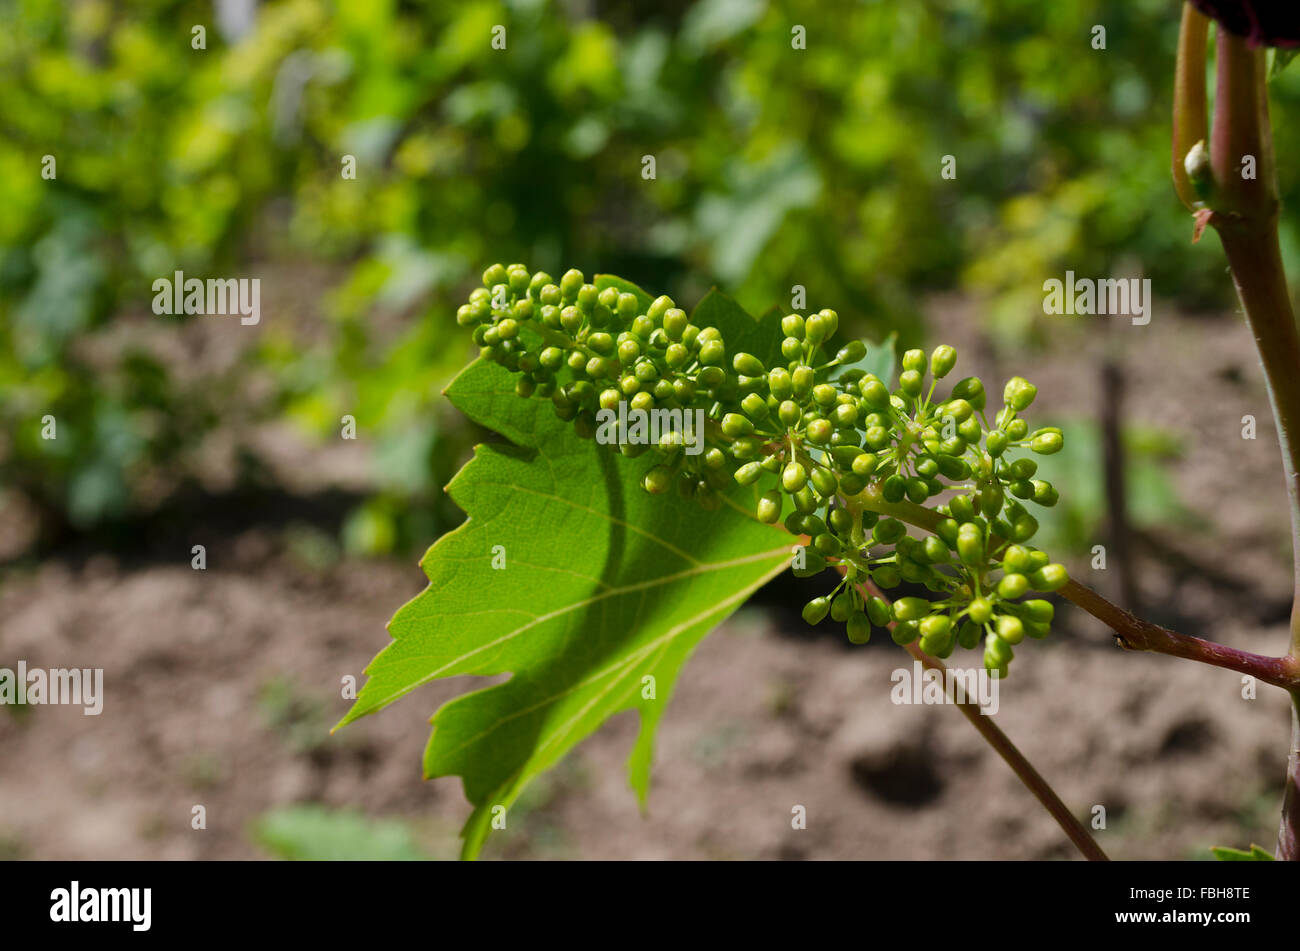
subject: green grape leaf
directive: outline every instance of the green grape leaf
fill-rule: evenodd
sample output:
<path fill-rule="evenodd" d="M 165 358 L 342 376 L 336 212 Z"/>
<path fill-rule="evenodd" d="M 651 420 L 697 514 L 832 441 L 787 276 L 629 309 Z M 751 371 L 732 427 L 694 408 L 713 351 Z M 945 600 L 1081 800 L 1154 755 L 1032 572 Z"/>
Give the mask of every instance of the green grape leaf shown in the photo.
<path fill-rule="evenodd" d="M 399 610 L 388 626 L 393 640 L 370 662 L 367 681 L 339 728 L 441 677 L 513 673 L 506 682 L 460 696 L 437 710 L 423 764 L 426 778 L 458 774 L 475 809 L 463 830 L 465 858 L 477 856 L 497 814 L 515 800 L 524 786 L 617 712 L 638 709 L 642 726 L 629 761 L 629 780 L 645 808 L 654 733 L 681 666 L 699 641 L 764 583 L 790 566 L 791 538 L 753 518 L 755 488 L 734 487 L 714 513 L 676 495 L 650 496 L 639 487 L 640 477 L 653 461 L 649 454 L 631 460 L 612 447 L 579 439 L 546 402 L 515 396 L 511 373 L 480 359 L 454 379 L 446 395 L 466 415 L 511 441 L 476 447 L 475 456 L 447 487 L 452 498 L 469 515 L 465 523 L 432 546 L 421 562 L 430 584 Z M 758 323 L 725 298 L 710 294 L 707 317 L 726 322 L 747 319 L 734 332 L 762 350 Z"/>
<path fill-rule="evenodd" d="M 780 343 L 783 336 L 780 326 L 780 313 L 771 309 L 757 321 L 732 298 L 714 288 L 699 303 L 691 315 L 691 322 L 699 327 L 712 326 L 721 330 L 726 343 L 728 360 L 737 353 L 746 352 L 755 356 L 768 368 L 785 363 L 780 354 Z"/>
<path fill-rule="evenodd" d="M 1274 856 L 1260 846 L 1252 843 L 1249 851 L 1241 850 L 1229 847 L 1211 847 L 1211 851 L 1218 860 L 1223 861 L 1275 861 Z"/>
<path fill-rule="evenodd" d="M 1296 49 L 1290 49 L 1276 48 L 1272 50 L 1272 61 L 1270 71 L 1270 78 L 1283 72 L 1300 51 Z"/>

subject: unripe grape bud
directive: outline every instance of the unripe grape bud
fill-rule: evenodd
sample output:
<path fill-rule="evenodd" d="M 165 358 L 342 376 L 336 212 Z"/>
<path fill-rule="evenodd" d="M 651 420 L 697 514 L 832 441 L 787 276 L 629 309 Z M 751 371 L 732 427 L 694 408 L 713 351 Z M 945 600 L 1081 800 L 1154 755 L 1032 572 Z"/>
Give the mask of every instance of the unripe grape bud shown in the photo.
<path fill-rule="evenodd" d="M 840 485 L 840 493 L 846 496 L 855 496 L 866 488 L 867 480 L 850 471 L 841 474 L 839 479 Z"/>
<path fill-rule="evenodd" d="M 893 615 L 896 620 L 901 622 L 908 621 L 918 621 L 928 615 L 930 611 L 930 602 L 924 599 L 916 597 L 904 597 L 894 601 L 892 607 Z"/>
<path fill-rule="evenodd" d="M 831 607 L 831 603 L 829 599 L 823 596 L 812 599 L 802 609 L 802 618 L 811 625 L 815 625 L 821 622 L 827 615 Z"/>
<path fill-rule="evenodd" d="M 809 442 L 819 446 L 828 444 L 833 433 L 833 425 L 827 420 L 823 418 L 814 418 L 807 423 L 805 436 Z"/>
<path fill-rule="evenodd" d="M 1029 550 L 1017 544 L 1013 544 L 1004 549 L 1002 556 L 1004 570 L 1010 573 L 1023 574 L 1031 570 L 1031 560 Z"/>
<path fill-rule="evenodd" d="M 937 346 L 933 351 L 930 358 L 930 368 L 935 378 L 940 379 L 946 376 L 954 366 L 957 355 L 955 348 L 945 344 Z"/>
<path fill-rule="evenodd" d="M 873 596 L 866 601 L 866 611 L 868 618 L 873 625 L 880 627 L 885 627 L 891 619 L 890 603 L 877 596 Z"/>
<path fill-rule="evenodd" d="M 816 491 L 823 497 L 829 497 L 835 494 L 838 488 L 837 480 L 830 470 L 822 466 L 814 466 L 811 473 L 811 480 Z"/>
<path fill-rule="evenodd" d="M 763 494 L 760 498 L 757 505 L 757 516 L 758 520 L 767 524 L 775 524 L 780 518 L 782 503 L 780 492 L 772 490 Z"/>
<path fill-rule="evenodd" d="M 926 537 L 923 548 L 926 559 L 933 564 L 944 564 L 951 560 L 951 554 L 947 545 L 938 536 L 933 535 Z"/>
<path fill-rule="evenodd" d="M 956 495 L 949 501 L 948 506 L 951 516 L 960 523 L 970 522 L 975 517 L 974 502 L 970 495 Z"/>
<path fill-rule="evenodd" d="M 1035 535 L 1039 526 L 1037 520 L 1025 511 L 1015 517 L 1011 527 L 1010 541 L 1023 542 L 1027 541 Z"/>
<path fill-rule="evenodd" d="M 647 309 L 646 314 L 653 322 L 655 326 L 660 326 L 665 315 L 669 310 L 674 308 L 674 302 L 668 295 L 661 295 L 655 299 Z"/>
<path fill-rule="evenodd" d="M 901 583 L 901 573 L 895 564 L 885 564 L 871 570 L 870 574 L 874 582 L 881 588 L 892 588 Z"/>
<path fill-rule="evenodd" d="M 959 381 L 954 386 L 949 399 L 964 399 L 976 410 L 981 410 L 985 407 L 986 395 L 982 382 L 978 377 L 970 376 Z"/>
<path fill-rule="evenodd" d="M 670 488 L 672 481 L 672 472 L 667 466 L 659 465 L 647 471 L 643 478 L 642 483 L 644 489 L 652 494 L 662 494 Z"/>
<path fill-rule="evenodd" d="M 778 406 L 778 417 L 784 426 L 792 427 L 798 424 L 802 417 L 802 412 L 797 404 L 791 400 L 787 399 Z"/>
<path fill-rule="evenodd" d="M 1031 450 L 1044 455 L 1053 454 L 1060 451 L 1063 446 L 1063 440 L 1060 434 L 1052 432 L 1045 432 L 1035 436 L 1030 443 Z"/>
<path fill-rule="evenodd" d="M 803 353 L 803 345 L 801 341 L 793 337 L 787 337 L 782 340 L 781 349 L 782 356 L 787 360 L 792 361 L 800 359 Z"/>
<path fill-rule="evenodd" d="M 980 528 L 973 522 L 968 522 L 961 525 L 957 540 L 957 549 L 959 556 L 963 562 L 969 565 L 979 564 L 984 558 L 984 539 Z"/>
<path fill-rule="evenodd" d="M 807 342 L 815 346 L 820 345 L 828 336 L 826 324 L 820 314 L 813 314 L 805 320 L 804 337 Z"/>
<path fill-rule="evenodd" d="M 891 518 L 883 518 L 872 528 L 872 536 L 874 543 L 884 545 L 894 545 L 906 535 L 906 527 L 901 521 Z M 887 587 L 892 587 L 892 585 L 883 585 Z"/>
<path fill-rule="evenodd" d="M 721 428 L 724 434 L 732 438 L 753 435 L 755 426 L 746 417 L 735 413 L 728 413 L 723 416 L 721 423 Z"/>
<path fill-rule="evenodd" d="M 894 474 L 884 480 L 881 486 L 881 494 L 885 501 L 894 504 L 902 501 L 906 494 L 906 480 L 902 475 Z"/>
<path fill-rule="evenodd" d="M 970 402 L 964 399 L 959 398 L 957 399 L 951 399 L 944 404 L 942 408 L 942 415 L 951 416 L 956 423 L 962 423 L 968 419 L 973 415 L 974 409 Z"/>
<path fill-rule="evenodd" d="M 585 280 L 584 275 L 578 269 L 570 269 L 564 273 L 559 284 L 562 298 L 566 302 L 575 302 Z"/>
<path fill-rule="evenodd" d="M 1008 423 L 1005 430 L 1010 439 L 1017 441 L 1024 439 L 1028 432 L 1028 424 L 1022 419 L 1016 419 Z M 1030 462 L 1034 462 L 1031 460 L 1024 460 Z"/>
<path fill-rule="evenodd" d="M 1006 665 L 1013 659 L 1014 653 L 1010 645 L 998 635 L 991 635 L 986 638 L 986 655 L 991 655 L 998 665 Z"/>
<path fill-rule="evenodd" d="M 1025 611 L 1031 621 L 1041 624 L 1050 624 L 1054 617 L 1054 607 L 1051 602 L 1041 599 L 1023 601 L 1021 606 Z"/>
<path fill-rule="evenodd" d="M 887 409 L 890 405 L 890 395 L 888 390 L 881 381 L 873 377 L 865 377 L 859 384 L 859 389 L 867 406 L 874 411 L 881 411 Z"/>
<path fill-rule="evenodd" d="M 969 605 L 967 611 L 970 620 L 980 625 L 988 622 L 992 616 L 992 603 L 985 598 L 976 598 Z"/>
<path fill-rule="evenodd" d="M 1024 626 L 1020 618 L 1010 615 L 1001 615 L 996 624 L 997 637 L 1011 646 L 1017 644 L 1024 640 L 1025 632 Z"/>
<path fill-rule="evenodd" d="M 793 392 L 796 399 L 802 400 L 812 391 L 815 381 L 815 373 L 811 367 L 804 365 L 799 365 L 791 373 Z"/>
<path fill-rule="evenodd" d="M 793 387 L 789 371 L 782 367 L 776 367 L 767 373 L 767 378 L 770 394 L 778 400 L 788 400 L 793 394 Z"/>
<path fill-rule="evenodd" d="M 812 514 L 818 509 L 821 503 L 811 485 L 806 484 L 791 496 L 797 510 L 805 514 Z"/>
<path fill-rule="evenodd" d="M 919 634 L 919 624 L 915 621 L 908 621 L 896 623 L 891 632 L 892 639 L 899 645 L 906 645 L 916 640 Z"/>
<path fill-rule="evenodd" d="M 869 477 L 874 471 L 878 463 L 878 457 L 872 453 L 863 453 L 854 457 L 851 463 L 853 473 L 863 478 Z"/>
<path fill-rule="evenodd" d="M 804 335 L 804 319 L 801 315 L 795 314 L 788 314 L 781 319 L 781 327 L 785 336 L 789 338 L 794 338 L 801 341 Z"/>
<path fill-rule="evenodd" d="M 798 526 L 799 530 L 808 535 L 814 539 L 828 530 L 826 524 L 817 514 L 804 514 L 800 513 Z"/>
<path fill-rule="evenodd" d="M 855 403 L 841 403 L 835 406 L 833 413 L 833 419 L 836 426 L 845 429 L 853 427 L 856 423 L 858 419 L 858 409 Z"/>
<path fill-rule="evenodd" d="M 833 508 L 829 515 L 829 522 L 831 529 L 842 537 L 848 537 L 853 527 L 853 516 L 848 510 L 841 508 Z"/>
<path fill-rule="evenodd" d="M 664 359 L 669 368 L 675 370 L 683 367 L 690 361 L 690 354 L 686 347 L 679 343 L 673 343 L 666 350 Z"/>
<path fill-rule="evenodd" d="M 782 474 L 782 484 L 787 492 L 794 493 L 803 488 L 807 482 L 808 474 L 805 468 L 797 461 L 792 460 L 785 467 Z"/>
<path fill-rule="evenodd" d="M 838 313 L 828 308 L 824 308 L 818 312 L 818 316 L 822 322 L 825 335 L 823 339 L 828 339 L 834 335 L 838 328 Z"/>
<path fill-rule="evenodd" d="M 736 372 L 747 376 L 762 376 L 767 372 L 761 362 L 751 354 L 743 352 L 738 352 L 733 356 L 732 363 Z"/>
<path fill-rule="evenodd" d="M 854 609 L 853 600 L 851 594 L 847 591 L 843 591 L 833 599 L 831 604 L 830 615 L 832 619 L 841 623 L 846 621 Z"/>
<path fill-rule="evenodd" d="M 871 633 L 871 624 L 865 613 L 859 610 L 852 613 L 847 619 L 846 630 L 847 636 L 850 642 L 858 645 L 868 643 Z"/>
<path fill-rule="evenodd" d="M 899 387 L 904 393 L 914 397 L 919 396 L 923 388 L 924 379 L 921 373 L 915 370 L 904 370 L 899 377 Z"/>
<path fill-rule="evenodd" d="M 970 477 L 970 466 L 965 460 L 949 455 L 939 455 L 935 457 L 939 473 L 951 481 L 964 481 Z"/>
<path fill-rule="evenodd" d="M 484 285 L 490 288 L 496 285 L 506 282 L 508 276 L 505 266 L 499 263 L 495 263 L 490 266 L 484 271 L 482 276 Z"/>
<path fill-rule="evenodd" d="M 1015 411 L 1022 412 L 1033 402 L 1037 392 L 1037 388 L 1022 377 L 1016 376 L 1007 382 L 1004 388 L 1004 402 Z"/>
<path fill-rule="evenodd" d="M 1008 442 L 1008 437 L 1002 431 L 991 431 L 986 438 L 986 447 L 988 452 L 991 457 L 996 458 L 1000 457 L 1006 449 Z"/>
<path fill-rule="evenodd" d="M 680 342 L 689 323 L 689 319 L 685 312 L 677 308 L 668 308 L 662 316 L 662 326 L 664 333 L 670 341 Z"/>
<path fill-rule="evenodd" d="M 924 375 L 927 369 L 927 359 L 925 353 L 919 349 L 912 349 L 905 352 L 902 359 L 902 366 L 905 371 L 913 371 L 922 376 Z"/>
<path fill-rule="evenodd" d="M 1029 579 L 1033 588 L 1039 591 L 1055 591 L 1066 585 L 1069 580 L 1068 572 L 1062 564 L 1048 564 L 1030 574 Z"/>
<path fill-rule="evenodd" d="M 618 315 L 625 323 L 630 321 L 637 315 L 638 303 L 636 296 L 631 293 L 620 293 L 617 298 L 616 311 Z"/>
<path fill-rule="evenodd" d="M 769 415 L 769 409 L 766 401 L 756 393 L 749 393 L 741 401 L 741 408 L 745 415 L 755 421 L 761 421 Z"/>
<path fill-rule="evenodd" d="M 997 586 L 997 591 L 1000 596 L 1007 599 L 1017 599 L 1029 590 L 1029 580 L 1025 575 L 1016 573 L 1008 573 L 1000 580 Z"/>
<path fill-rule="evenodd" d="M 951 619 L 947 615 L 933 614 L 926 617 L 920 621 L 920 633 L 923 638 L 943 643 L 947 641 L 951 633 Z"/>
<path fill-rule="evenodd" d="M 998 482 L 989 482 L 981 486 L 978 495 L 980 507 L 980 514 L 987 518 L 995 517 L 1001 509 L 1004 501 L 1003 490 Z"/>
<path fill-rule="evenodd" d="M 705 342 L 700 348 L 699 359 L 701 363 L 710 366 L 719 366 L 725 361 L 725 347 L 721 341 L 712 339 Z"/>
<path fill-rule="evenodd" d="M 578 291 L 576 299 L 576 304 L 583 313 L 590 314 L 594 311 L 598 303 L 598 292 L 594 285 L 588 284 L 584 284 Z"/>
<path fill-rule="evenodd" d="M 1033 490 L 1033 498 L 1035 502 L 1046 507 L 1051 507 L 1057 504 L 1059 500 L 1059 494 L 1055 488 L 1048 482 L 1044 480 L 1033 480 L 1032 484 Z"/>
<path fill-rule="evenodd" d="M 862 340 L 856 339 L 850 341 L 837 352 L 835 359 L 842 364 L 851 364 L 863 359 L 865 357 L 867 349 L 865 344 Z"/>
<path fill-rule="evenodd" d="M 763 473 L 760 462 L 754 461 L 745 464 L 738 468 L 734 475 L 735 481 L 743 486 L 753 485 Z"/>

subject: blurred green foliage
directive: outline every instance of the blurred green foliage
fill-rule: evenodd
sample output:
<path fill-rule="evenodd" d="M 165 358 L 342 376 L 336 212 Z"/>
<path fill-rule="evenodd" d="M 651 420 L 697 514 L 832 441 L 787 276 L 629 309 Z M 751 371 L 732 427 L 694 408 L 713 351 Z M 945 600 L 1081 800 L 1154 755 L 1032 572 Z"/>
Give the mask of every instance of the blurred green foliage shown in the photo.
<path fill-rule="evenodd" d="M 350 549 L 377 552 L 426 540 L 460 517 L 439 492 L 464 457 L 470 436 L 437 394 L 470 353 L 453 323 L 454 307 L 485 264 L 498 260 L 619 273 L 690 302 L 718 282 L 756 313 L 806 287 L 808 308 L 837 307 L 850 330 L 917 341 L 923 295 L 957 287 L 979 296 L 997 334 L 1032 337 L 1044 279 L 1065 271 L 1104 275 L 1140 267 L 1161 295 L 1201 304 L 1226 302 L 1229 283 L 1189 245 L 1190 224 L 1168 183 L 1169 103 L 1178 9 L 1170 0 L 903 0 L 834 4 L 725 0 L 657 4 L 275 0 L 257 5 L 252 24 L 213 21 L 241 4 L 162 0 L 12 0 L 0 11 L 0 479 L 37 501 L 48 515 L 82 527 L 155 501 L 191 472 L 202 440 L 220 424 L 244 441 L 253 426 L 287 416 L 319 440 L 337 439 L 340 416 L 352 413 L 373 452 L 372 494 L 345 527 Z M 213 370 L 211 332 L 195 344 L 189 319 L 151 315 L 151 282 L 178 269 L 200 276 L 264 276 L 262 326 L 222 326 L 239 352 Z M 1300 189 L 1300 130 L 1277 122 L 1283 194 Z M 1274 82 L 1278 114 L 1300 98 L 1294 69 Z M 44 415 L 57 417 L 58 440 L 40 438 Z M 191 48 L 194 25 L 206 26 L 206 49 Z M 43 156 L 55 156 L 57 177 L 41 178 Z M 505 26 L 506 49 L 491 48 L 494 26 Z M 356 180 L 343 178 L 344 155 L 356 157 Z M 944 156 L 955 158 L 955 179 L 940 177 Z M 645 155 L 655 156 L 656 178 L 641 177 Z M 1105 26 L 1105 49 L 1092 48 L 1095 25 Z M 1284 238 L 1292 259 L 1300 246 L 1293 228 Z"/>
<path fill-rule="evenodd" d="M 371 819 L 356 811 L 333 810 L 311 804 L 278 808 L 262 814 L 253 825 L 251 834 L 255 842 L 276 858 L 303 861 L 421 861 L 431 859 L 419 846 L 412 828 L 403 821 Z"/>

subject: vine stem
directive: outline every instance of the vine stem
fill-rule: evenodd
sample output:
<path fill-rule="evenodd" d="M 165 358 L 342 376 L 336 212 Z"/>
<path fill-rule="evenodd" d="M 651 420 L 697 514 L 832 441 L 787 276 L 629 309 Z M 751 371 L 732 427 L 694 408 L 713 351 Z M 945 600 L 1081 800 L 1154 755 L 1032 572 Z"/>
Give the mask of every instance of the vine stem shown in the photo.
<path fill-rule="evenodd" d="M 1300 689 L 1291 692 L 1292 702 L 1292 734 L 1288 760 L 1286 781 L 1276 851 L 1278 860 L 1300 861 L 1300 811 Z"/>
<path fill-rule="evenodd" d="M 1117 643 L 1125 650 L 1155 652 L 1188 659 L 1250 675 L 1263 682 L 1290 690 L 1300 688 L 1300 662 L 1292 655 L 1277 657 L 1260 655 L 1199 638 L 1178 633 L 1134 616 L 1089 588 L 1071 579 L 1058 593 L 1109 626 L 1115 634 Z"/>
<path fill-rule="evenodd" d="M 1206 208 L 1199 213 L 1202 221 L 1214 227 L 1224 248 L 1248 324 L 1256 340 L 1279 439 L 1290 505 L 1294 579 L 1289 652 L 1285 660 L 1293 676 L 1300 659 L 1300 341 L 1277 236 L 1280 205 L 1268 102 L 1266 49 L 1256 48 L 1219 26 L 1216 33 L 1216 93 L 1210 140 L 1211 186 Z M 1300 688 L 1292 681 L 1292 733 L 1276 852 L 1279 859 L 1300 860 Z M 1193 62 L 1186 76 L 1178 75 L 1177 85 L 1195 86 Z M 1175 111 L 1175 131 L 1182 117 Z"/>

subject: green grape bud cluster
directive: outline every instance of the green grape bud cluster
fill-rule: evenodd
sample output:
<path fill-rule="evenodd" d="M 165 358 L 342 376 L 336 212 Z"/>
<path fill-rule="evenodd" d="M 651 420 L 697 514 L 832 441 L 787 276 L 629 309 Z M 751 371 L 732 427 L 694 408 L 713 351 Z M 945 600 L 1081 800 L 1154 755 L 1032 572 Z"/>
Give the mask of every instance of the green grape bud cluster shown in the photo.
<path fill-rule="evenodd" d="M 459 324 L 470 328 L 483 356 L 516 373 L 519 396 L 544 400 L 585 439 L 597 434 L 597 414 L 626 401 L 632 409 L 700 410 L 706 422 L 702 451 L 685 454 L 679 434 L 670 433 L 653 446 L 618 440 L 619 450 L 631 457 L 652 454 L 640 484 L 650 493 L 676 492 L 712 510 L 734 484 L 753 488 L 756 518 L 809 539 L 795 551 L 794 573 L 807 578 L 832 567 L 840 577 L 833 589 L 805 605 L 802 616 L 813 625 L 828 617 L 844 625 L 850 642 L 866 643 L 874 628 L 889 628 L 893 639 L 941 658 L 983 645 L 984 667 L 1004 677 L 1017 644 L 1048 634 L 1054 606 L 1040 596 L 1068 583 L 1066 569 L 1029 544 L 1039 525 L 1029 506 L 1052 507 L 1059 499 L 1054 486 L 1038 477 L 1034 455 L 1059 452 L 1064 436 L 1056 427 L 1031 428 L 1022 415 L 1035 399 L 1036 387 L 1020 376 L 1007 381 L 996 411 L 980 378 L 965 377 L 937 392 L 956 366 L 957 352 L 950 346 L 905 352 L 896 387 L 857 366 L 868 350 L 860 339 L 831 347 L 840 325 L 834 310 L 784 316 L 779 359 L 769 366 L 752 353 L 731 351 L 718 328 L 697 325 L 666 295 L 643 307 L 638 295 L 588 283 L 581 271 L 569 270 L 558 280 L 519 264 L 493 265 L 456 315 Z M 904 582 L 923 587 L 931 596 L 886 598 L 863 591 L 895 589 Z M 908 522 L 930 528 L 911 536 Z"/>

